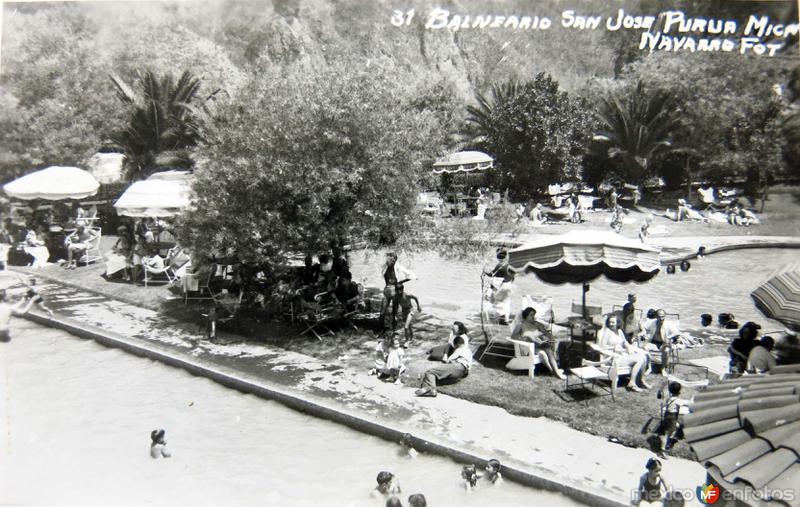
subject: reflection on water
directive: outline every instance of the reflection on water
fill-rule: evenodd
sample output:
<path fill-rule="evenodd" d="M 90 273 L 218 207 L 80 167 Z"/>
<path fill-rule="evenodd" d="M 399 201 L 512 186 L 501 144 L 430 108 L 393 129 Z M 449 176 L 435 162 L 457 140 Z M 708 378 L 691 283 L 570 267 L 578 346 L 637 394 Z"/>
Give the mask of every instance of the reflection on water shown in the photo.
<path fill-rule="evenodd" d="M 460 466 L 444 458 L 421 456 L 413 461 L 398 457 L 398 447 L 330 422 L 301 414 L 274 403 L 228 389 L 205 379 L 53 330 L 16 320 L 12 343 L 0 343 L 0 383 L 1 391 L 0 498 L 1 504 L 68 505 L 179 505 L 384 506 L 368 496 L 379 470 L 395 471 L 403 487 L 403 504 L 411 492 L 424 492 L 431 505 L 485 506 L 490 505 L 577 505 L 560 495 L 532 490 L 508 482 L 497 488 L 482 488 L 468 496 L 459 486 Z M 172 459 L 154 460 L 149 457 L 150 430 L 164 427 Z"/>
<path fill-rule="evenodd" d="M 693 260 L 689 271 L 669 275 L 663 272 L 650 281 L 640 284 L 620 284 L 603 278 L 593 281 L 586 302 L 601 306 L 608 312 L 615 304 L 623 304 L 629 291 L 638 294 L 638 308 L 662 308 L 681 316 L 681 324 L 686 327 L 699 326 L 699 315 L 706 312 L 715 315 L 723 312 L 732 313 L 740 323 L 750 320 L 761 322 L 765 329 L 781 329 L 780 323 L 766 320 L 754 306 L 749 294 L 777 268 L 797 259 L 797 250 L 785 249 L 747 249 L 710 255 L 702 260 Z M 420 279 L 406 284 L 407 291 L 419 297 L 424 309 L 444 321 L 463 320 L 477 322 L 480 309 L 481 264 L 443 259 L 433 252 L 401 257 L 400 262 L 414 271 Z M 581 302 L 581 287 L 575 284 L 555 285 L 546 284 L 533 275 L 517 276 L 514 309 L 518 311 L 522 294 L 553 296 L 556 319 L 570 315 L 572 301 Z M 350 258 L 355 279 L 367 278 L 370 284 L 383 287 L 380 271 L 381 256 L 356 253 Z M 493 266 L 493 252 L 487 252 L 485 264 L 489 267 Z"/>

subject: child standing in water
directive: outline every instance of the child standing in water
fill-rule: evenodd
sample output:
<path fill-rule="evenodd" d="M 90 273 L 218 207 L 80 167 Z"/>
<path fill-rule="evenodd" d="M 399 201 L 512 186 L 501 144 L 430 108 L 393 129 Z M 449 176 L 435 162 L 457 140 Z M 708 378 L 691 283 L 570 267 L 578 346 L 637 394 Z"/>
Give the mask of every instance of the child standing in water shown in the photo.
<path fill-rule="evenodd" d="M 162 457 L 167 458 L 171 457 L 171 453 L 168 452 L 166 448 L 165 434 L 165 430 L 161 429 L 151 431 L 151 445 L 150 454 L 152 458 L 157 459 Z"/>
<path fill-rule="evenodd" d="M 500 472 L 501 466 L 499 460 L 495 459 L 490 459 L 486 467 L 486 474 L 482 477 L 489 481 L 493 485 L 498 485 L 503 482 L 502 476 Z"/>
<path fill-rule="evenodd" d="M 660 475 L 662 466 L 660 461 L 655 458 L 650 458 L 646 464 L 646 472 L 641 476 L 638 488 L 634 495 L 633 504 L 638 506 L 642 503 L 651 504 L 661 504 L 663 495 L 668 489 Z"/>
<path fill-rule="evenodd" d="M 461 478 L 464 480 L 464 485 L 467 492 L 470 492 L 476 487 L 479 476 L 477 473 L 475 465 L 469 465 L 462 468 Z"/>
<path fill-rule="evenodd" d="M 389 497 L 401 493 L 401 488 L 393 473 L 386 471 L 381 471 L 377 476 L 377 485 L 372 494 L 373 497 Z"/>

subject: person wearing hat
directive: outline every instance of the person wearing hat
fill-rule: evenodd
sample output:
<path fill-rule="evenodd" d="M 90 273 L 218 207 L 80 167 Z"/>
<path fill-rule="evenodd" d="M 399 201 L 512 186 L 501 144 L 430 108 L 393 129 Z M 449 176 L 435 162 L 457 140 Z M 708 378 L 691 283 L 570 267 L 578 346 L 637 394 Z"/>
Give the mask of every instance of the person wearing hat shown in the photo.
<path fill-rule="evenodd" d="M 372 492 L 373 497 L 381 497 L 386 498 L 401 493 L 401 488 L 394 474 L 388 471 L 380 471 L 376 478 L 377 484 L 376 488 Z"/>
<path fill-rule="evenodd" d="M 166 448 L 165 433 L 165 429 L 159 429 L 151 431 L 151 445 L 150 454 L 152 459 L 165 458 L 170 458 L 172 454 L 168 452 Z"/>

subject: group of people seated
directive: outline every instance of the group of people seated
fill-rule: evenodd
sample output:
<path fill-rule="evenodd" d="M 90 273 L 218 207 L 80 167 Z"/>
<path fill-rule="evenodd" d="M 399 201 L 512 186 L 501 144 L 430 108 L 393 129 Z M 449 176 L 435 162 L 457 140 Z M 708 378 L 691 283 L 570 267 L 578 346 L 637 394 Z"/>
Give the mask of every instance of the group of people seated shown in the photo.
<path fill-rule="evenodd" d="M 179 252 L 177 248 L 169 252 L 167 257 L 162 257 L 156 243 L 154 230 L 167 229 L 167 224 L 151 218 L 141 218 L 134 221 L 132 226 L 120 225 L 116 230 L 117 240 L 110 251 L 105 253 L 104 258 L 106 265 L 105 277 L 110 278 L 119 278 L 125 281 L 141 284 L 145 275 L 145 271 L 148 267 L 155 272 L 161 271 L 166 265 L 171 263 L 176 268 L 178 263 L 176 258 Z M 184 255 L 180 264 L 185 264 L 189 257 Z M 81 236 L 76 237 L 79 241 Z"/>
<path fill-rule="evenodd" d="M 800 363 L 800 342 L 796 333 L 787 329 L 783 335 L 776 338 L 770 335 L 760 336 L 761 326 L 754 322 L 749 321 L 742 325 L 738 332 L 738 337 L 732 340 L 728 350 L 730 357 L 730 374 L 736 376 L 748 373 L 752 374 L 767 373 L 778 365 L 795 364 Z"/>
<path fill-rule="evenodd" d="M 13 265 L 28 265 L 39 268 L 50 262 L 65 260 L 64 267 L 75 268 L 78 262 L 91 248 L 99 246 L 96 241 L 99 237 L 99 228 L 94 225 L 97 218 L 97 209 L 94 203 L 88 212 L 78 203 L 74 203 L 71 207 L 60 203 L 38 209 L 28 216 L 22 215 L 15 219 L 9 216 L 0 225 L 0 243 L 8 245 L 8 262 Z"/>

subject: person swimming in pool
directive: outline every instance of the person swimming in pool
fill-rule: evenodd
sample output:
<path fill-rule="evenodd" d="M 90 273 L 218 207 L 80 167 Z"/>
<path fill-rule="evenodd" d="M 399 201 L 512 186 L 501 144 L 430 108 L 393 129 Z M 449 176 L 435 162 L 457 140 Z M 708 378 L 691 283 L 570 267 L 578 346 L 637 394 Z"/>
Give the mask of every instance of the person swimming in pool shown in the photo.
<path fill-rule="evenodd" d="M 475 465 L 474 464 L 463 467 L 461 474 L 461 477 L 464 481 L 464 486 L 467 492 L 471 492 L 477 485 L 478 480 L 480 477 L 477 472 Z"/>
<path fill-rule="evenodd" d="M 495 459 L 490 459 L 487 464 L 486 469 L 486 474 L 482 477 L 489 481 L 493 485 L 497 485 L 501 484 L 503 480 L 500 472 L 501 468 L 501 464 L 499 460 Z"/>
<path fill-rule="evenodd" d="M 151 445 L 150 452 L 151 458 L 157 459 L 160 458 L 170 458 L 171 455 L 166 448 L 165 433 L 165 429 L 158 429 L 151 432 Z"/>
<path fill-rule="evenodd" d="M 0 342 L 10 342 L 11 338 L 10 333 L 10 320 L 11 316 L 21 316 L 28 312 L 34 302 L 31 298 L 27 300 L 27 305 L 25 305 L 26 301 L 23 300 L 14 305 L 9 304 L 7 300 L 7 293 L 5 289 L 0 289 Z"/>
<path fill-rule="evenodd" d="M 376 478 L 377 484 L 376 488 L 372 492 L 372 497 L 389 497 L 401 493 L 401 488 L 394 474 L 387 471 L 380 471 Z"/>

